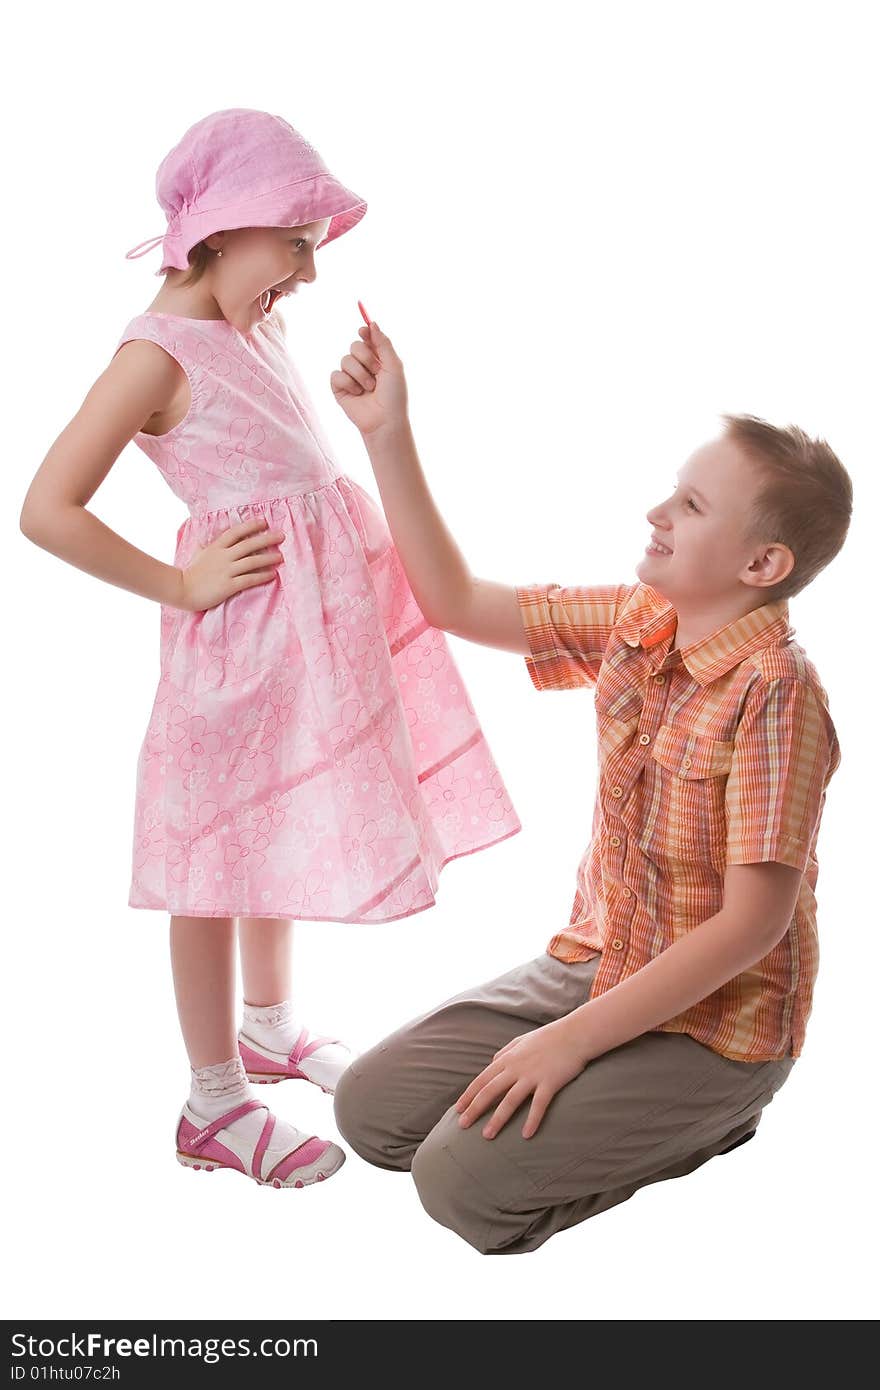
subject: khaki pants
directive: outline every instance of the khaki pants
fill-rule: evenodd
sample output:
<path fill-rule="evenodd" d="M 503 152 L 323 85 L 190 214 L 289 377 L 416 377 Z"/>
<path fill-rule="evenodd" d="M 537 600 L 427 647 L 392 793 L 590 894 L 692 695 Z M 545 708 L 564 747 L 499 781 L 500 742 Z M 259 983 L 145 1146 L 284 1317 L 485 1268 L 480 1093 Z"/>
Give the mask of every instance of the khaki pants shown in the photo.
<path fill-rule="evenodd" d="M 338 1126 L 349 1145 L 368 1162 L 387 1169 L 410 1170 L 426 1212 L 484 1254 L 507 1254 L 533 1250 L 554 1234 L 629 1198 L 640 1186 L 687 1174 L 755 1130 L 762 1110 L 788 1077 L 794 1058 L 750 1064 L 725 1058 L 685 1034 L 649 1032 L 597 1058 L 553 1098 L 536 1134 L 526 1141 L 520 1132 L 529 1108 L 526 1102 L 491 1141 L 481 1135 L 488 1114 L 461 1130 L 453 1102 L 511 1038 L 565 1015 L 588 999 L 600 958 L 568 965 L 545 953 L 492 981 L 459 994 L 402 1027 L 353 1061 L 341 1078 L 334 1101 Z"/>

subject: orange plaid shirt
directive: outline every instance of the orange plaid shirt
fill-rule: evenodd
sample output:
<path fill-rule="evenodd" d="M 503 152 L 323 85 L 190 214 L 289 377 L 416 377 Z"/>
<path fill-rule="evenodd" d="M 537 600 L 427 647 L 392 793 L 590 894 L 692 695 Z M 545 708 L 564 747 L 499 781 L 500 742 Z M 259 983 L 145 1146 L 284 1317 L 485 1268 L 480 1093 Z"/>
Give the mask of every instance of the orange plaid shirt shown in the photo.
<path fill-rule="evenodd" d="M 825 692 L 804 650 L 794 640 L 785 599 L 767 604 L 683 649 L 670 649 L 678 620 L 674 607 L 646 584 L 587 587 L 525 586 L 515 589 L 530 650 L 525 663 L 537 690 L 594 687 L 598 738 L 598 787 L 590 842 L 581 860 L 570 924 L 550 940 L 548 952 L 566 963 L 603 955 L 592 990 L 593 998 L 633 974 L 680 937 L 722 909 L 725 865 L 775 861 L 799 868 L 803 874 L 793 919 L 779 943 L 760 961 L 657 1030 L 686 1033 L 729 1059 L 754 1062 L 800 1055 L 818 966 L 815 888 L 818 870 L 816 843 L 827 783 L 841 759 Z"/>

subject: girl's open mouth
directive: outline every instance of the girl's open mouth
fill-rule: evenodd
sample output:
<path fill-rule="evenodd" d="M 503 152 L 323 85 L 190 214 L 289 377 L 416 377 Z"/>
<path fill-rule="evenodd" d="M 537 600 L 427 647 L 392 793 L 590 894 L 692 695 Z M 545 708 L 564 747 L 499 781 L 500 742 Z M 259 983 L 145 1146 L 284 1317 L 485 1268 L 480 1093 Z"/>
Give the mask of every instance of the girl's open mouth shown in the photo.
<path fill-rule="evenodd" d="M 283 292 L 275 288 L 271 288 L 263 293 L 260 298 L 260 304 L 263 312 L 266 316 L 271 312 L 275 302 L 280 298 Z"/>

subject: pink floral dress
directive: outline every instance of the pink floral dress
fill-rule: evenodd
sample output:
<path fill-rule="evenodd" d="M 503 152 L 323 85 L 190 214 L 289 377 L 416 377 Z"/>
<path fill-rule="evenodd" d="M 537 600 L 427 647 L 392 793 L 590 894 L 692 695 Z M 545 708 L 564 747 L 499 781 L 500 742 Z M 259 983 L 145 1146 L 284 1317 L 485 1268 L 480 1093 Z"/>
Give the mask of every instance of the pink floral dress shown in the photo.
<path fill-rule="evenodd" d="M 277 322 L 270 318 L 245 335 L 228 322 L 149 312 L 132 319 L 116 348 L 135 338 L 156 342 L 178 361 L 189 379 L 192 400 L 186 418 L 160 437 L 139 431 L 134 437 L 190 511 L 178 533 L 173 564 L 185 568 L 199 550 L 231 526 L 259 514 L 285 534 L 277 576 L 200 613 L 161 606 L 159 685 L 138 760 L 130 906 L 192 916 L 256 916 L 371 923 L 399 919 L 432 906 L 441 867 L 518 832 L 520 825 L 443 634 L 429 626 L 415 602 L 379 506 L 360 485 L 339 472 Z"/>

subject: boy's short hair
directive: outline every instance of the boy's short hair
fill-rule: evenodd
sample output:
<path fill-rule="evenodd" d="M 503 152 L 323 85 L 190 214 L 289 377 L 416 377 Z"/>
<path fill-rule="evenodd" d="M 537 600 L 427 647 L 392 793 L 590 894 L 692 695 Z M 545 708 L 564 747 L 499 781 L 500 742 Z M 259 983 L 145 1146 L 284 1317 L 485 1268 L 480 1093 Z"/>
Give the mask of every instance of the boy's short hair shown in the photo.
<path fill-rule="evenodd" d="M 765 590 L 765 603 L 788 598 L 804 589 L 841 549 L 850 524 L 853 492 L 850 476 L 834 452 L 823 439 L 812 439 L 794 424 L 780 429 L 755 416 L 724 414 L 725 436 L 737 444 L 759 472 L 760 486 L 752 506 L 746 530 L 746 543 L 785 543 L 796 557 L 791 573 L 777 585 Z"/>

